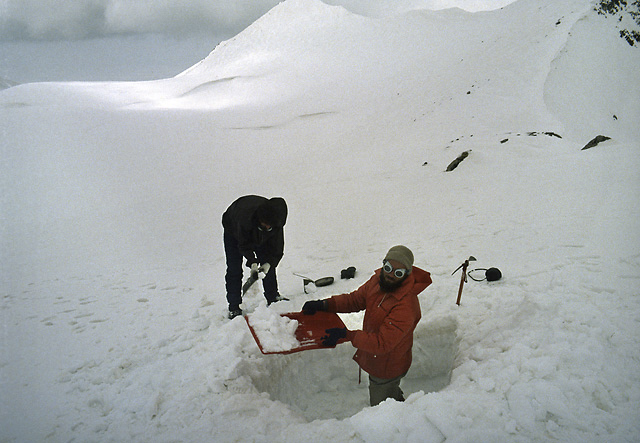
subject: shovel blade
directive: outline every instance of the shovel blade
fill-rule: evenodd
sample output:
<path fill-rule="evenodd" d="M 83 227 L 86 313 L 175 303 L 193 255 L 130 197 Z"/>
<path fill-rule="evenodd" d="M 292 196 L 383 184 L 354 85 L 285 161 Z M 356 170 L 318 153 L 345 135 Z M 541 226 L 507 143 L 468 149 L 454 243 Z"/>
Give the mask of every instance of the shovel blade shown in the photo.
<path fill-rule="evenodd" d="M 279 314 L 298 321 L 298 326 L 295 332 L 296 338 L 300 344 L 298 347 L 283 351 L 274 351 L 264 348 L 259 336 L 251 325 L 250 316 L 246 314 L 244 317 L 251 333 L 259 348 L 263 354 L 288 354 L 302 351 L 326 348 L 322 343 L 323 339 L 327 334 L 325 329 L 334 328 L 344 328 L 345 326 L 340 317 L 335 313 L 320 311 L 312 315 L 308 315 L 298 312 Z M 338 344 L 346 342 L 346 337 L 338 340 Z"/>
<path fill-rule="evenodd" d="M 332 277 L 325 277 L 317 280 L 313 283 L 318 287 L 321 287 L 330 285 L 334 282 L 334 278 Z"/>
<path fill-rule="evenodd" d="M 258 274 L 253 272 L 244 284 L 242 288 L 242 292 L 244 296 L 246 293 L 250 288 L 258 279 Z"/>

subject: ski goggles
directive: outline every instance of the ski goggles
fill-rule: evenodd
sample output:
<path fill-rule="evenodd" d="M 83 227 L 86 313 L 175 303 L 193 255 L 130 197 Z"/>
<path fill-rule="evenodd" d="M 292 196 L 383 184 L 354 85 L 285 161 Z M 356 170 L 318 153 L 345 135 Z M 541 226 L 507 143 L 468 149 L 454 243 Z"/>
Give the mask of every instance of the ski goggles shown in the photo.
<path fill-rule="evenodd" d="M 394 269 L 392 265 L 387 261 L 385 261 L 387 260 L 383 261 L 383 271 L 389 274 L 393 273 L 393 275 L 397 278 L 403 278 L 408 272 L 408 270 L 403 268 L 398 268 Z"/>

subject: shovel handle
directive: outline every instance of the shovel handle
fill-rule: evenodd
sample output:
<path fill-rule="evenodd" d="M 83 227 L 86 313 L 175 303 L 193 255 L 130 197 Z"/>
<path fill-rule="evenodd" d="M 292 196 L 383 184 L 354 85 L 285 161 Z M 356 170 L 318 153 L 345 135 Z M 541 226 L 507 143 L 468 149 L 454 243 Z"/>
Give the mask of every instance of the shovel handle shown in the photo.
<path fill-rule="evenodd" d="M 293 272 L 293 275 L 295 275 L 302 278 L 306 280 L 312 281 L 313 283 L 313 279 L 310 279 L 310 278 L 300 274 Z"/>

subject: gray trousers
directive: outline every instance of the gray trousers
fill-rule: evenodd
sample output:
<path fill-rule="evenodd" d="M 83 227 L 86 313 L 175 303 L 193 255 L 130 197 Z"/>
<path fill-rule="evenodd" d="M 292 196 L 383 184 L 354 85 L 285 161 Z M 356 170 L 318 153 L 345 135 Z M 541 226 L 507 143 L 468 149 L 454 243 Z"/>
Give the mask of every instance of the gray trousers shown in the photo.
<path fill-rule="evenodd" d="M 403 392 L 400 388 L 400 381 L 406 374 L 397 377 L 392 379 L 382 379 L 369 374 L 369 383 L 370 405 L 375 406 L 387 399 L 390 398 L 400 401 L 405 401 Z"/>

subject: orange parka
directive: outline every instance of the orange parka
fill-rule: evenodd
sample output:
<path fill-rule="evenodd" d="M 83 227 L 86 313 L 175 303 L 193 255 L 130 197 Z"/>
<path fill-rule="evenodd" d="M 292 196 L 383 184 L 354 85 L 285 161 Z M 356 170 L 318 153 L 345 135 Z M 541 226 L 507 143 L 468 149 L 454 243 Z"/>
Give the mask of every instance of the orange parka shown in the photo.
<path fill-rule="evenodd" d="M 334 296 L 328 299 L 328 311 L 346 313 L 365 310 L 362 330 L 348 332 L 347 337 L 357 349 L 353 358 L 364 371 L 378 378 L 389 379 L 404 375 L 409 369 L 412 359 L 413 332 L 422 315 L 417 295 L 433 282 L 429 273 L 415 266 L 400 287 L 392 292 L 384 292 L 380 286 L 380 269 L 376 270 L 373 276 L 358 289 L 350 293 Z"/>

